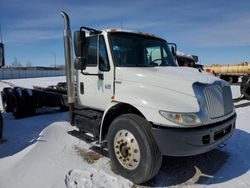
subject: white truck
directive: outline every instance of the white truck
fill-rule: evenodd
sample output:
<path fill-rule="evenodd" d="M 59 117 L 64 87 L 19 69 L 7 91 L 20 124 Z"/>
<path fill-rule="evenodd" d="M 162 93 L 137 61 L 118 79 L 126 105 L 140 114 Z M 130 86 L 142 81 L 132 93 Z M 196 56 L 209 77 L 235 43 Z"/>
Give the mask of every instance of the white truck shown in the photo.
<path fill-rule="evenodd" d="M 68 101 L 70 112 L 70 122 L 83 133 L 90 133 L 100 143 L 107 143 L 109 153 L 112 163 L 121 175 L 136 183 L 146 182 L 157 174 L 161 166 L 163 155 L 174 156 L 187 156 L 200 154 L 212 150 L 231 136 L 235 128 L 236 113 L 234 108 L 230 86 L 225 81 L 192 68 L 178 67 L 165 40 L 150 34 L 113 29 L 99 30 L 83 27 L 74 33 L 74 41 L 75 59 L 73 64 L 72 42 L 69 17 L 65 12 L 61 12 L 64 22 L 64 40 L 66 67 L 67 71 Z M 74 70 L 76 74 L 76 80 L 74 80 Z"/>

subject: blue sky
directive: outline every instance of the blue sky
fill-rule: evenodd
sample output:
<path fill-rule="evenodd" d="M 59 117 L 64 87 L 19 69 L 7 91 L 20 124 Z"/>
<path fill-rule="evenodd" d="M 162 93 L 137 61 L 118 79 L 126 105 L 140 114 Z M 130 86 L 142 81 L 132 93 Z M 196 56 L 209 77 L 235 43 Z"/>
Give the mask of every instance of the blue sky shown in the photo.
<path fill-rule="evenodd" d="M 24 66 L 29 62 L 33 65 L 46 66 L 53 66 L 56 53 L 56 61 L 57 65 L 64 64 L 63 35 L 63 21 L 60 15 L 61 10 L 65 11 L 70 15 L 72 30 L 77 30 L 81 25 L 92 27 L 99 29 L 115 27 L 139 31 L 149 32 L 165 38 L 169 42 L 176 42 L 179 50 L 185 53 L 198 55 L 202 64 L 226 63 L 239 63 L 243 61 L 250 61 L 250 1 L 246 0 L 230 1 L 232 0 L 211 0 L 207 1 L 195 0 L 181 0 L 175 1 L 171 0 L 128 0 L 124 1 L 104 0 L 79 1 L 71 0 L 34 0 L 30 1 L 24 0 L 0 0 L 0 22 L 2 29 L 3 37 L 6 48 L 6 64 L 11 65 L 15 58 Z"/>

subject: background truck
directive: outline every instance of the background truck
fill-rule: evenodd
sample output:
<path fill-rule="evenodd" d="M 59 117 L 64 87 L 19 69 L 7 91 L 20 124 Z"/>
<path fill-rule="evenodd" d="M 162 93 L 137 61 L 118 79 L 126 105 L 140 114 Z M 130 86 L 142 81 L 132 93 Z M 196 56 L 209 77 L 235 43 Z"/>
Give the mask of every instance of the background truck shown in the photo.
<path fill-rule="evenodd" d="M 230 83 L 237 83 L 239 79 L 239 77 L 242 77 L 241 81 L 242 80 L 240 89 L 241 93 L 245 99 L 250 100 L 250 64 L 246 62 L 245 63 L 237 64 L 230 64 L 224 65 L 216 64 L 209 66 L 204 66 L 204 70 L 207 72 L 213 73 L 216 76 L 220 77 L 220 78 L 225 80 Z"/>
<path fill-rule="evenodd" d="M 207 72 L 213 73 L 215 75 L 229 82 L 230 83 L 237 83 L 240 76 L 249 76 L 250 74 L 250 64 L 246 62 L 245 63 L 235 64 L 228 64 L 224 65 L 220 64 L 214 64 L 210 66 L 204 66 L 204 70 Z"/>
<path fill-rule="evenodd" d="M 79 133 L 91 135 L 101 146 L 107 144 L 110 157 L 112 163 L 121 175 L 136 183 L 146 182 L 157 174 L 161 166 L 162 160 L 162 155 L 177 156 L 186 156 L 199 154 L 212 150 L 231 136 L 235 127 L 236 114 L 233 106 L 231 90 L 228 83 L 218 78 L 191 68 L 182 68 L 177 65 L 165 40 L 147 33 L 139 33 L 115 29 L 98 30 L 86 27 L 82 27 L 74 33 L 74 42 L 75 58 L 73 58 L 73 51 L 69 17 L 65 12 L 61 12 L 64 22 L 64 39 L 68 100 L 71 124 L 79 129 Z M 76 73 L 76 85 L 74 78 L 74 69 Z"/>
<path fill-rule="evenodd" d="M 179 66 L 190 67 L 191 67 L 203 70 L 203 65 L 197 63 L 198 61 L 198 56 L 194 55 L 185 54 L 185 53 L 178 51 L 177 51 L 176 55 L 176 59 Z"/>

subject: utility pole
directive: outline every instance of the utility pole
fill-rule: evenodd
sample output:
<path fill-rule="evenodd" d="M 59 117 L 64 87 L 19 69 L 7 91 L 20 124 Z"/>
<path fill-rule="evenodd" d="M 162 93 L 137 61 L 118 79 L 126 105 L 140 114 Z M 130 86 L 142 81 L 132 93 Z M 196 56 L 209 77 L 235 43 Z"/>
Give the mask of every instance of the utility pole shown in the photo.
<path fill-rule="evenodd" d="M 0 24 L 0 40 L 1 38 L 0 43 L 3 43 L 2 35 L 2 31 L 1 26 Z"/>

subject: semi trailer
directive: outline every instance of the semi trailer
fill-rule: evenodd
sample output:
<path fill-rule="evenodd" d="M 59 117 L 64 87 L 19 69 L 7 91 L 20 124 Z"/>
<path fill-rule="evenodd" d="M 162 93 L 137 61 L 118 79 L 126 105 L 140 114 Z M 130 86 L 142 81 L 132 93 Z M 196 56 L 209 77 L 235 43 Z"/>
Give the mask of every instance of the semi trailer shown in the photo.
<path fill-rule="evenodd" d="M 201 154 L 214 149 L 232 135 L 235 128 L 236 114 L 233 103 L 231 90 L 229 84 L 225 81 L 206 73 L 201 73 L 198 69 L 178 67 L 166 40 L 151 34 L 117 29 L 111 29 L 99 30 L 83 26 L 79 30 L 74 32 L 74 42 L 72 41 L 69 16 L 65 12 L 61 12 L 64 22 L 64 47 L 65 55 L 68 105 L 71 125 L 77 127 L 80 133 L 90 135 L 96 143 L 107 147 L 112 164 L 121 175 L 136 183 L 142 183 L 148 181 L 157 174 L 161 166 L 163 155 L 174 156 L 187 156 Z M 73 55 L 73 47 L 74 43 L 75 59 Z"/>
<path fill-rule="evenodd" d="M 43 87 L 33 86 L 33 89 L 13 86 L 13 87 L 4 87 L 1 93 L 1 96 L 3 108 L 6 113 L 11 112 L 16 119 L 17 117 L 17 119 L 35 115 L 39 108 L 46 107 L 57 107 L 62 111 L 68 110 L 67 101 L 67 87 L 65 82 L 60 82 L 56 85 L 52 85 L 47 87 Z"/>
<path fill-rule="evenodd" d="M 237 83 L 240 76 L 249 76 L 250 74 L 250 64 L 246 62 L 238 64 L 224 64 L 226 65 L 218 64 L 214 64 L 210 66 L 204 66 L 204 70 L 207 72 L 213 73 L 215 75 L 229 82 L 230 83 Z"/>

